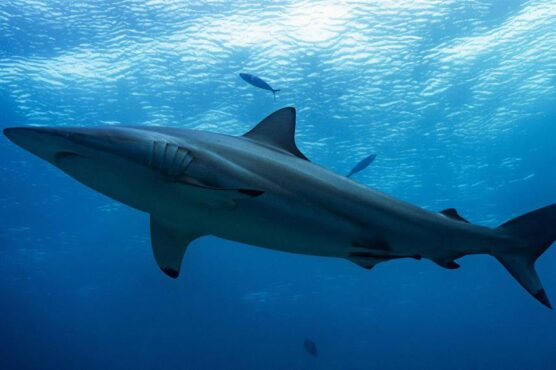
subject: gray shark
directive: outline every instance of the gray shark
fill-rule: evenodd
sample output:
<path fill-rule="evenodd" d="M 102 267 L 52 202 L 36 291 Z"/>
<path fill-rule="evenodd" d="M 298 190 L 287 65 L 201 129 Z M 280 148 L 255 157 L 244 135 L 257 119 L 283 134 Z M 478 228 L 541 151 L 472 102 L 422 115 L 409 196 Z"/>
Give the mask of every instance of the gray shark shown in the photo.
<path fill-rule="evenodd" d="M 453 209 L 435 213 L 393 198 L 329 171 L 309 161 L 296 146 L 294 136 L 296 120 L 295 108 L 287 107 L 274 112 L 244 135 L 237 137 L 214 133 L 176 128 L 133 126 L 87 128 L 47 127 L 5 128 L 4 133 L 11 141 L 52 164 L 89 187 L 136 209 L 149 213 L 153 254 L 160 268 L 170 277 L 177 278 L 187 245 L 201 236 L 209 235 L 275 250 L 309 255 L 345 258 L 368 270 L 379 263 L 401 258 L 428 259 L 447 269 L 459 268 L 455 260 L 465 255 L 488 254 L 496 257 L 525 289 L 546 307 L 551 306 L 534 267 L 536 259 L 556 240 L 556 204 L 520 216 L 496 228 L 490 228 L 469 223 Z"/>

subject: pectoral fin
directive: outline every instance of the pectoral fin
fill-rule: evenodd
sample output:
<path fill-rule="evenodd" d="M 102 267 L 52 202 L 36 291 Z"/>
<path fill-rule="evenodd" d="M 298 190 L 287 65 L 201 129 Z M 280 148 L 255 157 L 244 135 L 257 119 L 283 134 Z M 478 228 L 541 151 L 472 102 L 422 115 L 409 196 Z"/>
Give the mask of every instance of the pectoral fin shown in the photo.
<path fill-rule="evenodd" d="M 167 275 L 173 278 L 177 278 L 179 274 L 182 261 L 184 254 L 189 243 L 200 236 L 198 232 L 178 230 L 162 222 L 151 215 L 150 219 L 151 241 L 154 256 L 161 270 Z"/>
<path fill-rule="evenodd" d="M 376 264 L 376 262 L 375 261 L 362 259 L 349 258 L 348 260 L 361 267 L 368 270 L 372 269 Z"/>

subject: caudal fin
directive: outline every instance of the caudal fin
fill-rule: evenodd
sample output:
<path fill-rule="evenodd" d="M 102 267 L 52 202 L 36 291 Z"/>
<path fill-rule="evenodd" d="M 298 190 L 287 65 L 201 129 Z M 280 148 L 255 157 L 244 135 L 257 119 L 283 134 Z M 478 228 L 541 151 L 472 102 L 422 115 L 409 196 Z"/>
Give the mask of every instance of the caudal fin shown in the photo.
<path fill-rule="evenodd" d="M 545 291 L 535 269 L 535 262 L 550 246 L 556 239 L 556 203 L 549 206 L 539 209 L 513 219 L 501 225 L 497 229 L 504 235 L 512 238 L 517 246 L 515 249 L 501 253 L 494 253 L 495 257 L 499 260 L 510 273 L 528 292 L 540 302 L 549 308 L 552 308 Z"/>

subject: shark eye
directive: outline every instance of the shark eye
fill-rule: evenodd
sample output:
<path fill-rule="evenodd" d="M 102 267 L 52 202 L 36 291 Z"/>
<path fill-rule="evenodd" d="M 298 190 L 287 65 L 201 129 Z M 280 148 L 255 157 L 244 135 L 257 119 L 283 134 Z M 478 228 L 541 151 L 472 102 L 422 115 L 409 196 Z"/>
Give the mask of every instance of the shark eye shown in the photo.
<path fill-rule="evenodd" d="M 174 177 L 183 174 L 193 159 L 192 153 L 186 149 L 177 145 L 163 141 L 154 141 L 151 153 L 151 157 L 149 163 L 150 167 L 166 175 Z"/>

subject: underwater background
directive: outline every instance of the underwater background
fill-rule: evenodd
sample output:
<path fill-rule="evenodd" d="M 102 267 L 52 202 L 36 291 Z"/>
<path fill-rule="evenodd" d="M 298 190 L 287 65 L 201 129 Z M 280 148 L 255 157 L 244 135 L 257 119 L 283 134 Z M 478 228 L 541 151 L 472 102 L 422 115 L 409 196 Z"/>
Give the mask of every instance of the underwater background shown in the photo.
<path fill-rule="evenodd" d="M 377 153 L 376 161 L 353 179 L 433 211 L 453 207 L 472 222 L 493 227 L 520 214 L 556 202 L 556 0 L 431 0 L 313 1 L 3 0 L 0 4 L 0 128 L 19 125 L 105 125 L 128 124 L 176 126 L 240 135 L 277 108 L 294 105 L 298 110 L 297 145 L 313 162 L 343 174 L 368 153 Z M 153 258 L 149 241 L 148 216 L 90 190 L 50 165 L 0 137 L 0 369 L 556 369 L 556 314 L 532 299 L 492 256 L 471 256 L 461 259 L 459 271 L 444 270 L 429 261 L 397 260 L 367 271 L 345 260 L 285 254 L 209 237 L 194 242 L 185 255 L 180 278 L 175 281 L 162 274 Z M 551 248 L 536 264 L 548 295 L 556 301 L 556 247 Z M 275 102 L 271 93 L 249 85 L 237 76 L 241 72 L 256 74 L 280 91 Z M 304 348 L 306 338 L 317 344 L 318 357 L 310 356 Z"/>

